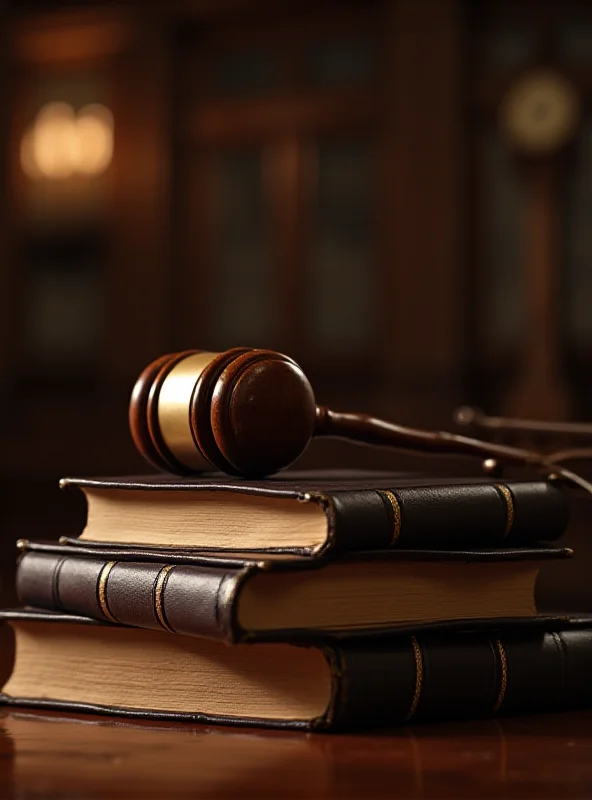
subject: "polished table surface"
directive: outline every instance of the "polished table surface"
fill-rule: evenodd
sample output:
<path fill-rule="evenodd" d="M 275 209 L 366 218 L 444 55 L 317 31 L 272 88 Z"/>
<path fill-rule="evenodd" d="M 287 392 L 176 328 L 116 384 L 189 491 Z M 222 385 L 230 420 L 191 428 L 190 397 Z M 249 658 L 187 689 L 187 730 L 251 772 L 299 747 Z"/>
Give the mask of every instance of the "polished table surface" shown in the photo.
<path fill-rule="evenodd" d="M 438 726 L 434 725 L 352 735 L 319 735 L 186 725 L 131 723 L 99 718 L 1 710 L 0 715 L 0 798 L 35 798 L 181 798 L 342 798 L 366 800 L 381 798 L 592 798 L 592 712 L 585 712 Z"/>

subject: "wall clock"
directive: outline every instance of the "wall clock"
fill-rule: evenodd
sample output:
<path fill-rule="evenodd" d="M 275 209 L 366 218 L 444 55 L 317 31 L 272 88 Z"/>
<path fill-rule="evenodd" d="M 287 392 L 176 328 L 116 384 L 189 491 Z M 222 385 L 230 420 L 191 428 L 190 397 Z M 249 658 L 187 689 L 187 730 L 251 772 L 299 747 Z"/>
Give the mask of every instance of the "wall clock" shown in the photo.
<path fill-rule="evenodd" d="M 500 113 L 500 121 L 507 138 L 514 147 L 525 154 L 545 156 L 557 152 L 571 140 L 577 129 L 580 117 L 580 99 L 576 90 L 569 80 L 560 73 L 550 69 L 537 69 L 529 72 L 520 77 L 510 88 L 502 102 Z"/>

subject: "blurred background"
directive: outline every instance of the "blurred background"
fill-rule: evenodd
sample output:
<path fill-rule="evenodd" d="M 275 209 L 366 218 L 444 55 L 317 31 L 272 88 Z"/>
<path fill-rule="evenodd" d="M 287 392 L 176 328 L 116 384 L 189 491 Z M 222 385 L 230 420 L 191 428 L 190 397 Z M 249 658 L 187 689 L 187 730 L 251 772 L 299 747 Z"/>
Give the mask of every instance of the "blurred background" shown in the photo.
<path fill-rule="evenodd" d="M 592 410 L 592 5 L 572 0 L 506 2 L 502 0 L 314 0 L 181 0 L 105 3 L 17 1 L 0 10 L 0 313 L 2 558 L 10 574 L 17 537 L 51 538 L 80 531 L 85 516 L 81 497 L 57 491 L 58 477 L 143 471 L 127 431 L 127 402 L 135 377 L 156 355 L 180 349 L 264 346 L 286 352 L 303 364 L 320 401 L 343 410 L 363 410 L 413 425 L 450 427 L 455 406 L 471 402 L 490 412 L 562 420 L 590 418 Z M 303 463 L 398 466 L 390 454 L 327 443 L 314 445 Z M 563 573 L 562 596 L 576 591 Z M 13 598 L 8 578 L 3 601 Z"/>

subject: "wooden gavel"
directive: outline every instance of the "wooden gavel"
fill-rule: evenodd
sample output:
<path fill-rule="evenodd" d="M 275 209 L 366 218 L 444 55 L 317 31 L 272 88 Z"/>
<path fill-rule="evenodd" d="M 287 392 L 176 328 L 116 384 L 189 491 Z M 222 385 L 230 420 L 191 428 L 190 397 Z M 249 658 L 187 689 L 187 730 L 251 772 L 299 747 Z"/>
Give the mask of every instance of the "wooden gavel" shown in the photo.
<path fill-rule="evenodd" d="M 236 348 L 222 353 L 193 350 L 163 356 L 146 367 L 134 385 L 129 410 L 130 429 L 137 449 L 155 467 L 181 475 L 216 470 L 233 475 L 255 478 L 273 474 L 295 461 L 304 451 L 313 437 L 325 436 L 340 437 L 360 443 L 430 453 L 467 455 L 482 458 L 485 470 L 495 472 L 503 463 L 534 467 L 548 475 L 553 474 L 592 492 L 592 486 L 581 477 L 537 452 L 479 440 L 447 432 L 435 432 L 402 426 L 363 414 L 336 412 L 316 404 L 312 387 L 299 365 L 284 354 L 262 349 Z"/>

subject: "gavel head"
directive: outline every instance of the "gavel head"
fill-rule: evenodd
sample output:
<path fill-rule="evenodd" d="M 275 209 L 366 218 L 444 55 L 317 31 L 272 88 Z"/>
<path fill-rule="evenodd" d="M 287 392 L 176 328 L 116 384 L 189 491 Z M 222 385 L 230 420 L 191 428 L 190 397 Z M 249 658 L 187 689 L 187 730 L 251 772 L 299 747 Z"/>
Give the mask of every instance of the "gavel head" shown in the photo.
<path fill-rule="evenodd" d="M 130 400 L 129 421 L 132 437 L 139 452 L 157 468 L 181 474 L 218 470 L 231 474 L 255 478 L 274 473 L 293 462 L 306 448 L 314 432 L 316 407 L 313 391 L 301 368 L 289 357 L 272 351 L 243 348 L 237 348 L 221 353 L 194 350 L 162 356 L 146 367 L 137 380 Z"/>

